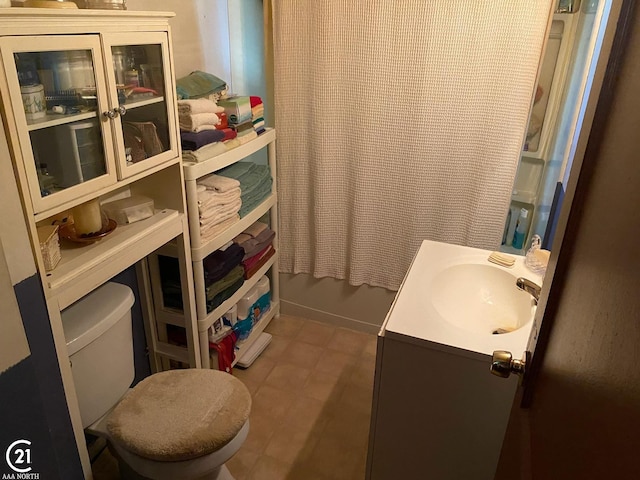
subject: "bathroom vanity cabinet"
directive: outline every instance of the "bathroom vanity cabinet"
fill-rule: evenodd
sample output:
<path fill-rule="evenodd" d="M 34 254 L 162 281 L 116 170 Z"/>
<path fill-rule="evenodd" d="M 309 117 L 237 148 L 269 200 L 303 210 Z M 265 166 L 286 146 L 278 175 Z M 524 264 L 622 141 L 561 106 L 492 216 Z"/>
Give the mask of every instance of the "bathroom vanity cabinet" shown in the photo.
<path fill-rule="evenodd" d="M 498 378 L 490 373 L 493 350 L 508 350 L 517 358 L 526 350 L 535 309 L 532 297 L 516 289 L 515 281 L 518 276 L 525 276 L 540 284 L 542 279 L 527 271 L 521 256 L 510 270 L 488 263 L 489 251 L 425 241 L 420 248 L 382 326 L 378 339 L 367 469 L 367 479 L 414 478 L 493 480 L 518 382 L 518 377 Z M 494 318 L 497 324 L 515 329 L 509 333 L 495 335 Z M 515 302 L 521 305 L 521 323 L 516 323 Z"/>
<path fill-rule="evenodd" d="M 235 364 L 254 343 L 271 320 L 279 314 L 279 289 L 278 268 L 278 235 L 276 150 L 275 152 L 276 130 L 269 127 L 264 133 L 248 143 L 198 163 L 183 162 L 191 242 L 191 256 L 193 264 L 193 280 L 188 280 L 195 292 L 198 334 L 200 345 L 199 351 L 203 368 L 210 367 L 209 343 L 208 330 L 217 319 L 221 317 L 247 293 L 263 275 L 270 273 L 271 297 L 271 307 L 253 328 L 248 338 L 237 343 Z M 249 213 L 227 229 L 204 243 L 201 238 L 197 193 L 197 180 L 248 157 L 264 148 L 267 149 L 269 169 L 273 180 L 271 195 Z M 211 312 L 207 311 L 207 303 L 203 261 L 206 257 L 225 245 L 255 222 L 262 218 L 265 214 L 269 215 L 270 228 L 277 233 L 273 243 L 275 254 L 229 298 Z M 162 303 L 161 276 L 157 255 L 176 256 L 176 251 L 172 245 L 168 245 L 150 258 L 150 268 L 154 294 L 155 317 L 159 326 L 159 337 L 163 338 L 162 325 L 166 324 L 184 327 L 184 317 L 182 312 L 167 307 Z M 182 285 L 184 290 L 185 285 L 183 280 Z M 156 368 L 161 369 L 159 363 Z"/>
<path fill-rule="evenodd" d="M 178 132 L 169 20 L 174 13 L 94 10 L 0 8 L 0 91 L 4 124 L 15 175 L 47 306 L 69 409 L 85 473 L 90 471 L 69 361 L 60 312 L 126 268 L 137 263 L 140 276 L 144 277 L 144 258 L 170 241 L 179 252 L 181 274 L 186 278 L 193 276 Z M 39 244 L 38 227 L 65 223 L 74 207 L 97 200 L 102 203 L 141 194 L 152 199 L 155 207 L 150 217 L 104 230 L 104 236 L 96 241 L 72 233 L 60 241 L 61 260 L 53 267 L 45 262 Z M 192 287 L 187 287 L 184 297 L 188 350 L 183 359 L 192 367 L 200 366 Z M 150 289 L 141 288 L 143 312 L 151 319 Z"/>

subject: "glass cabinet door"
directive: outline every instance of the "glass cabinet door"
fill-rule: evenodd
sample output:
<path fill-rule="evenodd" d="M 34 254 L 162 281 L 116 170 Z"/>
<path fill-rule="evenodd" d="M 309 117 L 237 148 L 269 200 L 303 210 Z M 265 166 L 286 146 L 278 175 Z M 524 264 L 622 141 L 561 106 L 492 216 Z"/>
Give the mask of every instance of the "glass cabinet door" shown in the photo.
<path fill-rule="evenodd" d="M 103 140 L 112 137 L 111 127 L 99 113 L 108 109 L 108 97 L 98 36 L 82 35 L 83 36 L 9 37 L 1 39 L 0 47 L 9 90 L 9 95 L 19 142 L 20 155 L 22 159 L 35 213 L 39 213 L 73 200 L 116 181 L 115 163 L 109 161 L 113 156 L 112 142 Z"/>
<path fill-rule="evenodd" d="M 165 33 L 146 34 L 140 39 L 130 34 L 114 34 L 104 35 L 105 51 L 110 58 L 107 62 L 107 75 L 110 85 L 111 94 L 118 104 L 114 126 L 116 133 L 116 143 L 118 174 L 121 179 L 133 175 L 178 156 L 177 139 L 175 131 L 175 106 L 167 99 L 172 99 L 173 95 L 166 95 L 174 89 L 170 67 L 168 45 L 168 39 Z"/>

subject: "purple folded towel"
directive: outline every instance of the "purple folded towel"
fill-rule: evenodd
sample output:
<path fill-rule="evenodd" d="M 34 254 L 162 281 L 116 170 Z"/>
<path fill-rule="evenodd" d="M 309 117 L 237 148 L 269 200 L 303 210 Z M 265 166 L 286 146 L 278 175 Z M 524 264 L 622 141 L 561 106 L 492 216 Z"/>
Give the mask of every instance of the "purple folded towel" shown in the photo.
<path fill-rule="evenodd" d="M 205 130 L 197 133 L 189 132 L 180 132 L 182 149 L 191 151 L 196 150 L 208 144 L 221 141 L 225 139 L 225 134 L 220 130 Z"/>

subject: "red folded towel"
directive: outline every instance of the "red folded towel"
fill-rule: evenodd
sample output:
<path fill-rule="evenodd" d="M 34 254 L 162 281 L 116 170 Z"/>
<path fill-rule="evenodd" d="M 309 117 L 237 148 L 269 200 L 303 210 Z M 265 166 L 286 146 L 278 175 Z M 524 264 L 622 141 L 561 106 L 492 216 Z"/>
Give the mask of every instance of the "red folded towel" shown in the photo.
<path fill-rule="evenodd" d="M 263 103 L 261 98 L 257 96 L 250 96 L 250 104 L 252 108 Z"/>

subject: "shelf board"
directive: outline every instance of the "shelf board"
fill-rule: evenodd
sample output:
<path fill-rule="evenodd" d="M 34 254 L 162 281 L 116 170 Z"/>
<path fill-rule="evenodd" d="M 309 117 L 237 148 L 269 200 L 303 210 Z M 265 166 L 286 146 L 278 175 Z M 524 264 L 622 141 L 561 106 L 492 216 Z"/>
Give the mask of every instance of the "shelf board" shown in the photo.
<path fill-rule="evenodd" d="M 97 119 L 97 112 L 94 111 L 67 115 L 57 114 L 51 114 L 47 113 L 46 117 L 28 123 L 27 128 L 28 131 L 32 131 L 71 123 L 89 119 Z"/>
<path fill-rule="evenodd" d="M 260 218 L 274 206 L 277 201 L 276 194 L 272 194 L 247 215 L 215 237 L 210 241 L 198 248 L 192 248 L 192 261 L 200 261 L 230 241 L 245 230 Z"/>
<path fill-rule="evenodd" d="M 263 316 L 253 328 L 248 338 L 236 343 L 236 357 L 231 366 L 235 366 L 245 352 L 247 352 L 260 336 L 271 321 L 279 312 L 279 302 L 276 301 L 271 303 L 269 311 Z"/>
<path fill-rule="evenodd" d="M 245 158 L 263 148 L 276 139 L 276 133 L 274 128 L 267 128 L 265 132 L 254 139 L 245 144 L 213 157 L 205 161 L 196 163 L 190 162 L 183 162 L 184 170 L 185 180 L 196 180 L 204 175 L 212 173 Z"/>
<path fill-rule="evenodd" d="M 243 285 L 228 299 L 210 313 L 206 315 L 203 319 L 198 319 L 198 329 L 201 335 L 206 333 L 207 329 L 213 324 L 213 322 L 222 316 L 246 294 L 257 282 L 273 265 L 279 256 L 277 250 L 274 255 L 249 279 L 244 281 Z"/>
<path fill-rule="evenodd" d="M 66 241 L 63 245 L 68 248 L 61 248 L 62 259 L 53 271 L 47 273 L 45 278 L 50 290 L 58 290 L 88 271 L 106 262 L 112 262 L 120 256 L 125 257 L 130 249 L 138 242 L 143 243 L 156 233 L 163 237 L 165 229 L 175 222 L 182 222 L 179 211 L 166 209 L 158 212 L 150 218 L 128 225 L 119 225 L 111 234 L 92 244 L 67 247 L 75 244 Z"/>
<path fill-rule="evenodd" d="M 163 102 L 165 100 L 163 95 L 156 97 L 151 97 L 145 98 L 141 100 L 126 101 L 123 105 L 128 110 L 145 106 Z"/>

